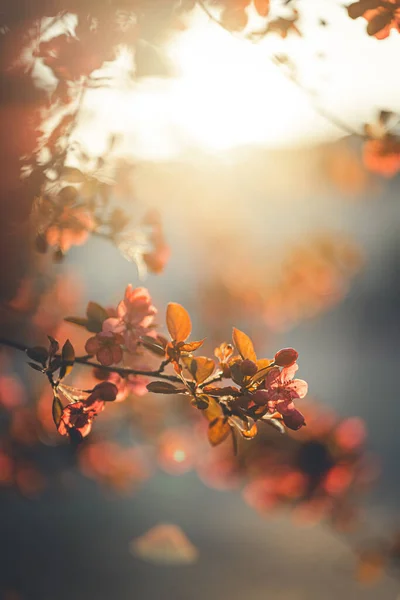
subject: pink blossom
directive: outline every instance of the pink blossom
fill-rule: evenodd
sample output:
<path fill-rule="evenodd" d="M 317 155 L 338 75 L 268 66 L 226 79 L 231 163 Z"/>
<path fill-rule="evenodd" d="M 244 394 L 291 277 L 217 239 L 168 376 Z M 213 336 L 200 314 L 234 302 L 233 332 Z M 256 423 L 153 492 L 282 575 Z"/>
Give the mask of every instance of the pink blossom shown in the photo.
<path fill-rule="evenodd" d="M 297 363 L 294 364 L 281 370 L 277 367 L 272 368 L 266 375 L 265 384 L 265 389 L 268 395 L 268 408 L 271 413 L 277 411 L 281 414 L 286 425 L 292 429 L 298 429 L 305 424 L 304 418 L 301 412 L 295 406 L 293 401 L 298 398 L 304 398 L 308 390 L 308 385 L 305 381 L 298 379 L 293 379 L 298 367 Z"/>
<path fill-rule="evenodd" d="M 116 385 L 118 392 L 115 401 L 117 402 L 121 402 L 127 399 L 130 394 L 132 394 L 139 397 L 145 395 L 148 391 L 146 386 L 149 381 L 147 377 L 139 375 L 129 375 L 126 377 L 122 377 L 116 373 L 109 373 L 108 381 L 113 383 Z"/>
<path fill-rule="evenodd" d="M 136 352 L 140 336 L 152 334 L 149 330 L 153 324 L 154 317 L 157 312 L 156 308 L 152 305 L 152 301 L 148 290 L 144 288 L 132 288 L 131 284 L 126 289 L 124 298 L 119 304 L 117 310 L 117 317 L 110 317 L 103 322 L 103 332 L 110 332 L 123 335 L 125 344 L 127 348 L 130 352 Z"/>
<path fill-rule="evenodd" d="M 86 352 L 92 355 L 96 355 L 97 360 L 104 366 L 108 366 L 119 363 L 122 359 L 123 355 L 122 349 L 120 344 L 124 342 L 123 337 L 119 334 L 115 334 L 111 332 L 101 332 L 87 340 L 85 347 Z"/>
<path fill-rule="evenodd" d="M 58 426 L 58 430 L 61 435 L 77 435 L 82 438 L 87 436 L 90 432 L 92 427 L 93 419 L 96 413 L 92 411 L 88 412 L 83 402 L 78 402 L 76 403 L 67 405 L 64 409 Z"/>

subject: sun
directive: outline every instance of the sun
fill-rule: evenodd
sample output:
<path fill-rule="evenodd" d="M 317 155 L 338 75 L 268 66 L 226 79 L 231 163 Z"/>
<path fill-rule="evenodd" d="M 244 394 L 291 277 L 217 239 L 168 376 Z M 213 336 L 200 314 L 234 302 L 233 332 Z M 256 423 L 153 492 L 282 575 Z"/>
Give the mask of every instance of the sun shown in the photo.
<path fill-rule="evenodd" d="M 268 56 L 264 48 L 233 36 L 206 19 L 198 18 L 187 31 L 177 37 L 167 50 L 178 72 L 173 91 L 176 123 L 186 131 L 200 146 L 213 150 L 222 150 L 241 145 L 267 142 L 274 144 L 290 136 L 290 121 L 284 117 L 292 112 L 293 94 L 297 95 L 291 83 L 287 81 L 268 60 Z"/>
<path fill-rule="evenodd" d="M 85 102 L 87 108 L 80 132 L 87 146 L 99 149 L 108 130 L 121 133 L 125 139 L 125 152 L 137 158 L 161 160 L 175 157 L 195 151 L 218 153 L 237 147 L 257 144 L 273 146 L 288 144 L 295 140 L 306 119 L 313 115 L 308 102 L 292 83 L 284 77 L 268 58 L 268 52 L 263 44 L 256 45 L 229 34 L 198 10 L 193 14 L 186 30 L 176 34 L 162 50 L 170 62 L 174 75 L 168 78 L 141 78 L 128 87 L 104 90 L 98 89 L 88 92 Z M 123 72 L 134 69 L 134 57 L 122 49 L 111 70 L 121 80 Z"/>

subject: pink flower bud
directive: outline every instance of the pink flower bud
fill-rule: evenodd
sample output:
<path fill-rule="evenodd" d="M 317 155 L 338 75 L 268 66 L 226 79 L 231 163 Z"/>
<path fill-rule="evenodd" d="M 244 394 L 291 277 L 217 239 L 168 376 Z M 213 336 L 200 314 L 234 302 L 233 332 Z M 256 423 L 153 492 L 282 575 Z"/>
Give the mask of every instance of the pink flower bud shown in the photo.
<path fill-rule="evenodd" d="M 298 353 L 295 349 L 291 348 L 285 348 L 278 351 L 275 355 L 274 360 L 276 365 L 282 367 L 288 367 L 292 365 L 296 362 L 298 357 Z"/>

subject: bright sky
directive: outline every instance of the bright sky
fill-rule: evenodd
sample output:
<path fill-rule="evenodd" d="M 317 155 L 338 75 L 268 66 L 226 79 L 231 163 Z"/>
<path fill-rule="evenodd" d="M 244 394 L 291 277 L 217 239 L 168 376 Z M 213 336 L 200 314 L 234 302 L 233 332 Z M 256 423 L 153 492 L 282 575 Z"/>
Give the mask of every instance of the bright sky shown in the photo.
<path fill-rule="evenodd" d="M 101 152 L 109 131 L 122 132 L 124 139 L 122 152 L 135 159 L 165 160 L 185 156 L 195 151 L 220 154 L 225 150 L 250 145 L 269 147 L 284 146 L 318 142 L 341 135 L 339 130 L 316 112 L 311 99 L 283 75 L 269 60 L 271 53 L 290 55 L 298 67 L 301 79 L 308 88 L 316 91 L 315 102 L 358 130 L 363 122 L 373 119 L 379 109 L 400 110 L 400 85 L 395 68 L 400 49 L 400 35 L 394 31 L 387 40 L 380 41 L 367 37 L 365 20 L 351 21 L 338 0 L 309 0 L 301 5 L 303 39 L 293 35 L 283 41 L 274 34 L 256 45 L 226 33 L 197 7 L 190 17 L 188 30 L 178 34 L 163 50 L 171 60 L 177 75 L 171 78 L 143 78 L 115 90 L 95 90 L 87 93 L 85 104 L 88 110 L 84 112 L 78 136 L 96 155 Z M 122 54 L 118 62 L 121 74 L 131 66 L 130 56 Z M 329 26 L 317 27 L 320 16 L 327 20 Z M 325 58 L 316 57 L 321 52 Z"/>

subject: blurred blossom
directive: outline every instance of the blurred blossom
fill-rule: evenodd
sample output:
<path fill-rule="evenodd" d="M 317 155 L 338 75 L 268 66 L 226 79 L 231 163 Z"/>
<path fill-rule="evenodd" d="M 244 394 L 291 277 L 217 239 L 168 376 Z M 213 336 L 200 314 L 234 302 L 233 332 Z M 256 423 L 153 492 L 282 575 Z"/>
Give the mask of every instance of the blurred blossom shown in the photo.
<path fill-rule="evenodd" d="M 26 392 L 23 384 L 16 374 L 10 375 L 0 375 L 0 405 L 7 410 L 12 410 L 16 407 L 22 405 L 26 402 Z"/>
<path fill-rule="evenodd" d="M 336 189 L 342 194 L 351 199 L 358 198 L 364 198 L 364 195 L 379 191 L 378 185 L 363 163 L 358 151 L 353 148 L 347 139 L 325 147 L 321 148 L 322 156 L 322 176 L 326 179 L 328 184 Z"/>
<path fill-rule="evenodd" d="M 81 449 L 79 456 L 79 462 L 81 471 L 88 477 L 95 480 L 101 485 L 111 488 L 113 491 L 121 493 L 129 493 L 136 489 L 142 482 L 148 478 L 150 474 L 148 462 L 140 448 L 125 448 L 113 442 L 104 441 L 102 442 L 92 442 Z"/>
<path fill-rule="evenodd" d="M 304 410 L 306 421 L 311 424 L 299 432 L 292 432 L 282 441 L 278 434 L 265 425 L 251 444 L 245 442 L 241 444 L 239 454 L 235 457 L 229 444 L 223 444 L 210 452 L 205 452 L 197 462 L 196 469 L 203 482 L 214 488 L 227 489 L 244 486 L 243 493 L 245 500 L 254 508 L 266 516 L 272 516 L 277 509 L 290 510 L 295 521 L 308 522 L 324 519 L 341 529 L 348 529 L 357 522 L 357 511 L 360 499 L 377 474 L 374 460 L 366 454 L 364 447 L 366 435 L 365 426 L 359 418 L 339 419 L 330 411 L 323 412 L 316 404 L 306 403 Z M 347 443 L 353 433 L 354 444 Z"/>
<path fill-rule="evenodd" d="M 193 469 L 195 460 L 197 457 L 196 441 L 190 431 L 183 429 L 174 428 L 176 429 L 167 429 L 161 436 L 158 443 L 158 464 L 163 470 L 173 475 L 181 475 Z"/>
<path fill-rule="evenodd" d="M 46 239 L 49 245 L 59 249 L 64 255 L 74 245 L 83 245 L 87 240 L 91 230 L 94 226 L 94 221 L 89 212 L 81 207 L 65 207 L 54 224 L 49 227 L 46 232 Z"/>
<path fill-rule="evenodd" d="M 235 319 L 249 319 L 253 315 L 262 316 L 267 327 L 274 331 L 284 330 L 293 326 L 299 321 L 314 317 L 338 303 L 346 294 L 350 280 L 360 270 L 362 263 L 362 252 L 357 243 L 341 235 L 326 232 L 320 235 L 316 235 L 303 242 L 285 250 L 284 254 L 265 264 L 258 255 L 252 258 L 250 245 L 245 252 L 235 253 L 235 245 L 227 240 L 225 244 L 220 244 L 218 251 L 219 259 L 210 264 L 207 274 L 207 281 L 201 285 L 199 306 L 204 321 L 216 336 Z M 241 277 L 236 277 L 240 271 Z"/>
<path fill-rule="evenodd" d="M 198 552 L 196 548 L 190 541 L 179 526 L 171 524 L 160 524 L 149 530 L 140 537 L 133 540 L 130 545 L 131 552 L 136 556 L 148 562 L 167 565 L 181 565 L 194 563 L 198 557 Z"/>

